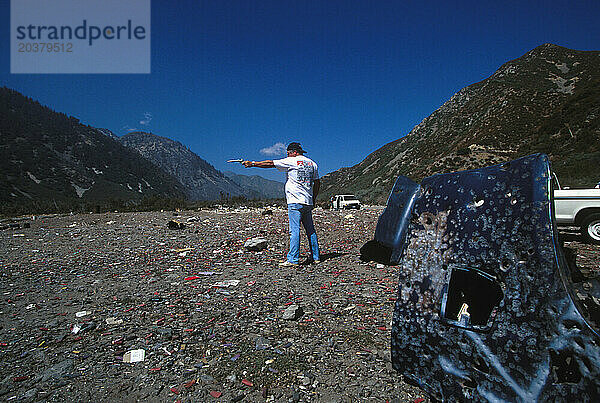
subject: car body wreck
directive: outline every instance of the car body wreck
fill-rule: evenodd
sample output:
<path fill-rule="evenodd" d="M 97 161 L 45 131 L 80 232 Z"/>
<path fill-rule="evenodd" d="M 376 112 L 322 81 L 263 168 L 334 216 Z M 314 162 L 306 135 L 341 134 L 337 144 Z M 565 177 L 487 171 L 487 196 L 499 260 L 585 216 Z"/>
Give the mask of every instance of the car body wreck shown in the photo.
<path fill-rule="evenodd" d="M 536 154 L 513 161 L 476 170 L 436 175 L 424 179 L 420 185 L 405 177 L 398 178 L 390 194 L 386 208 L 379 218 L 374 239 L 363 246 L 361 253 L 363 259 L 399 265 L 399 287 L 393 318 L 391 347 L 393 367 L 410 383 L 417 384 L 435 399 L 447 401 L 473 400 L 478 401 L 600 401 L 600 338 L 592 316 L 573 295 L 575 291 L 569 267 L 558 241 L 553 216 L 551 174 L 547 155 Z M 598 297 L 598 282 L 591 280 L 593 294 Z"/>

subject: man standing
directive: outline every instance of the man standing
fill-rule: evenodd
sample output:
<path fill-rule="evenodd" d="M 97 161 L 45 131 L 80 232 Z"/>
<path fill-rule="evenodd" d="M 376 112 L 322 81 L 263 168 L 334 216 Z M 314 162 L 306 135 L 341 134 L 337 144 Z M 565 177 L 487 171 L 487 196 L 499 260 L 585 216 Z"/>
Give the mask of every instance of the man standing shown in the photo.
<path fill-rule="evenodd" d="M 298 142 L 291 142 L 287 148 L 287 158 L 277 160 L 253 161 L 243 161 L 242 164 L 246 167 L 275 168 L 286 173 L 286 179 L 285 190 L 288 209 L 290 240 L 290 248 L 286 260 L 279 265 L 283 267 L 290 267 L 298 265 L 300 250 L 300 223 L 302 223 L 307 235 L 312 256 L 307 260 L 311 263 L 320 263 L 319 247 L 312 217 L 312 210 L 320 188 L 320 183 L 317 164 L 302 154 L 306 153 Z"/>

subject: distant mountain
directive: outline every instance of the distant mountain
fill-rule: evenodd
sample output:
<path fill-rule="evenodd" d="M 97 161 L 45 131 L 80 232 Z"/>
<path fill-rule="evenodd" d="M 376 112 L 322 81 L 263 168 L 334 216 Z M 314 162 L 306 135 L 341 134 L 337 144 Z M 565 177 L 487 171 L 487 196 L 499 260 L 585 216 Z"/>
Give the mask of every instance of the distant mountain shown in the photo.
<path fill-rule="evenodd" d="M 145 132 L 133 132 L 119 138 L 122 144 L 137 152 L 157 166 L 177 179 L 182 185 L 188 198 L 192 200 L 212 200 L 230 196 L 244 196 L 250 198 L 260 198 L 260 195 L 241 186 L 226 176 L 181 143 L 168 138 Z"/>
<path fill-rule="evenodd" d="M 241 187 L 254 192 L 264 198 L 274 199 L 279 198 L 285 198 L 284 183 L 266 179 L 257 175 L 246 175 L 238 174 L 228 171 L 223 174 L 231 179 Z"/>
<path fill-rule="evenodd" d="M 113 199 L 136 200 L 146 196 L 183 197 L 183 189 L 175 179 L 98 129 L 81 124 L 78 119 L 54 111 L 11 89 L 0 87 L 0 200 L 5 204 L 32 203 L 45 200 L 64 201 L 97 201 Z"/>
<path fill-rule="evenodd" d="M 592 186 L 600 180 L 600 51 L 576 51 L 550 44 L 545 44 L 502 66 L 490 78 L 462 89 L 411 131 L 408 135 L 384 146 L 367 156 L 365 160 L 350 168 L 343 168 L 322 177 L 324 198 L 339 193 L 356 193 L 363 201 L 384 203 L 397 176 L 406 175 L 417 181 L 432 174 L 476 168 L 499 163 L 536 152 L 548 154 L 561 183 L 575 187 Z"/>

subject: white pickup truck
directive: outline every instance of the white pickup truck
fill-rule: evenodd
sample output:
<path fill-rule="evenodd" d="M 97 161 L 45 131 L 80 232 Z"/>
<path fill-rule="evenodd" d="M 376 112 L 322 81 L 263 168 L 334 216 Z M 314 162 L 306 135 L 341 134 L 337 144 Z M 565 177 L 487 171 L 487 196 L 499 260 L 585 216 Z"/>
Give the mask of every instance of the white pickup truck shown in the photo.
<path fill-rule="evenodd" d="M 332 208 L 335 209 L 360 209 L 361 205 L 358 199 L 353 195 L 336 195 L 331 198 Z"/>
<path fill-rule="evenodd" d="M 579 226 L 582 235 L 585 241 L 591 243 L 600 244 L 600 188 L 590 189 L 576 189 L 562 188 L 555 174 L 554 176 L 555 183 L 554 196 L 555 217 L 557 225 L 570 226 Z"/>

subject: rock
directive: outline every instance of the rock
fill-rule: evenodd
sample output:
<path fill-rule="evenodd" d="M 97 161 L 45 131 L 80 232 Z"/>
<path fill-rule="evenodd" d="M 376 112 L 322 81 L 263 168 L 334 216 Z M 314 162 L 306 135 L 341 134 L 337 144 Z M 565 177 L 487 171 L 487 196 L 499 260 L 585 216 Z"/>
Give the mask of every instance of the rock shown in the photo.
<path fill-rule="evenodd" d="M 173 334 L 173 330 L 170 328 L 158 328 L 154 330 L 157 331 L 155 332 L 163 338 L 168 340 L 172 338 Z"/>
<path fill-rule="evenodd" d="M 46 382 L 50 380 L 59 381 L 68 376 L 73 369 L 74 365 L 73 360 L 69 359 L 66 359 L 45 370 L 40 374 L 36 378 L 36 382 Z"/>
<path fill-rule="evenodd" d="M 250 239 L 245 242 L 244 247 L 249 251 L 258 251 L 262 250 L 266 248 L 268 243 L 267 239 L 260 237 L 256 237 Z"/>
<path fill-rule="evenodd" d="M 255 344 L 256 351 L 257 350 L 264 350 L 270 347 L 270 344 L 268 340 L 261 336 L 260 336 L 256 339 Z"/>
<path fill-rule="evenodd" d="M 173 220 L 171 220 L 167 223 L 167 227 L 170 229 L 175 230 L 180 230 L 185 228 L 185 224 L 184 223 Z"/>
<path fill-rule="evenodd" d="M 201 382 L 204 384 L 211 384 L 215 382 L 215 380 L 212 376 L 205 374 L 201 374 L 198 378 L 200 382 Z"/>
<path fill-rule="evenodd" d="M 296 320 L 303 316 L 304 313 L 302 307 L 299 306 L 295 304 L 291 304 L 284 312 L 282 318 L 285 320 Z"/>
<path fill-rule="evenodd" d="M 38 393 L 38 389 L 36 388 L 31 388 L 33 389 L 29 389 L 22 397 L 22 400 L 27 401 L 33 401 L 37 395 Z"/>

